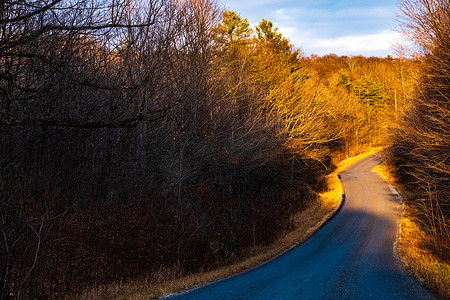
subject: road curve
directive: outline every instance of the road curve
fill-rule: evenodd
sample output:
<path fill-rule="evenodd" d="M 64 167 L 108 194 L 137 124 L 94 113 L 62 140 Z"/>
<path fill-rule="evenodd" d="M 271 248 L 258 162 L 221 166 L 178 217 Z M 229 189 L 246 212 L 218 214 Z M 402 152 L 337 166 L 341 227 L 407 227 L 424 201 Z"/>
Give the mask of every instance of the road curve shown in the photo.
<path fill-rule="evenodd" d="M 357 161 L 340 173 L 345 193 L 345 199 L 340 210 L 326 225 L 322 227 L 311 237 L 291 250 L 260 266 L 238 275 L 230 277 L 184 292 L 168 296 L 167 299 L 434 299 L 432 295 L 413 279 L 408 274 L 402 267 L 395 253 L 395 244 L 398 226 L 401 216 L 401 205 L 387 183 L 370 170 L 381 161 L 376 154 Z"/>

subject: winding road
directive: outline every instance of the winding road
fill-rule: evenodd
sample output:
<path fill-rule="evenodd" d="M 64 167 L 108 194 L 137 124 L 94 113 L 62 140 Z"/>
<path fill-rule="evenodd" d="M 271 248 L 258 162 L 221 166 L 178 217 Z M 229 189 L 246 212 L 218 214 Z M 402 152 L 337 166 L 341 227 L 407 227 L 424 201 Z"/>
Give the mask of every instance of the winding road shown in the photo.
<path fill-rule="evenodd" d="M 345 193 L 345 198 L 338 213 L 308 239 L 304 242 L 272 260 L 238 275 L 233 276 L 180 293 L 167 296 L 166 299 L 434 299 L 432 295 L 426 290 L 403 269 L 395 252 L 395 245 L 398 225 L 401 218 L 401 204 L 396 193 L 392 191 L 387 182 L 370 170 L 381 161 L 375 153 L 352 164 L 340 173 Z"/>

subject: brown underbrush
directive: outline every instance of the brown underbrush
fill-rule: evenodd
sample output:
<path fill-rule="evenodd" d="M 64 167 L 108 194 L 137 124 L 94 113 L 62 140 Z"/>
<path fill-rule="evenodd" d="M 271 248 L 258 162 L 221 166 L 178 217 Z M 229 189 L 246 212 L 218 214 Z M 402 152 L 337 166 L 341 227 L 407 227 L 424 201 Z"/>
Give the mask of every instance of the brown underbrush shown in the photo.
<path fill-rule="evenodd" d="M 325 192 L 318 194 L 316 201 L 311 201 L 306 208 L 290 217 L 291 230 L 285 232 L 276 239 L 273 244 L 265 246 L 257 246 L 247 249 L 238 261 L 229 265 L 221 267 L 211 271 L 204 271 L 188 274 L 177 268 L 162 268 L 150 276 L 143 279 L 126 282 L 122 282 L 101 286 L 84 293 L 80 298 L 87 299 L 150 299 L 191 288 L 229 276 L 243 272 L 277 256 L 302 242 L 317 230 L 325 221 L 329 219 L 340 206 L 343 192 L 340 182 L 337 176 L 344 168 L 356 161 L 381 150 L 382 148 L 366 147 L 364 153 L 335 162 L 336 169 L 325 177 L 328 188 Z"/>

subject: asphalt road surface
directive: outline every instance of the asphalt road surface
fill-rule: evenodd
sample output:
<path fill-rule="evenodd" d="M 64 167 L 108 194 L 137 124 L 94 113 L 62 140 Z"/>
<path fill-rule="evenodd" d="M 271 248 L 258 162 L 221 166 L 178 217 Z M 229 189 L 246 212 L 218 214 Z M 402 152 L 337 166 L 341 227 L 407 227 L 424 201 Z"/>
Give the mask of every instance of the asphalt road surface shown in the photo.
<path fill-rule="evenodd" d="M 264 264 L 238 275 L 226 278 L 182 293 L 168 296 L 169 299 L 434 299 L 432 295 L 426 290 L 403 269 L 395 253 L 395 244 L 398 226 L 401 216 L 401 202 L 386 182 L 370 170 L 381 161 L 376 155 L 371 155 L 351 165 L 340 173 L 345 193 L 345 199 L 338 213 L 306 241 L 287 252 Z"/>

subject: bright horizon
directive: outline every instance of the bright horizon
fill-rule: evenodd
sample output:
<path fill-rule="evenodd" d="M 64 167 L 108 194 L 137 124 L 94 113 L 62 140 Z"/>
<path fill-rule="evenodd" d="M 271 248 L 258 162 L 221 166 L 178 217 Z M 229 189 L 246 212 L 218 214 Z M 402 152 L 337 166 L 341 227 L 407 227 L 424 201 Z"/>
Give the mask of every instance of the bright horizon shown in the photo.
<path fill-rule="evenodd" d="M 357 55 L 386 57 L 387 55 L 396 56 L 396 52 L 392 47 L 401 41 L 399 30 L 398 16 L 400 12 L 396 0 L 375 0 L 371 1 L 363 0 L 303 0 L 299 1 L 291 0 L 222 0 L 221 4 L 224 8 L 235 11 L 248 20 L 252 27 L 258 24 L 263 18 L 272 21 L 282 34 L 289 39 L 294 46 L 301 49 L 306 56 L 314 54 L 323 55 L 333 53 L 339 55 L 353 56 Z"/>

